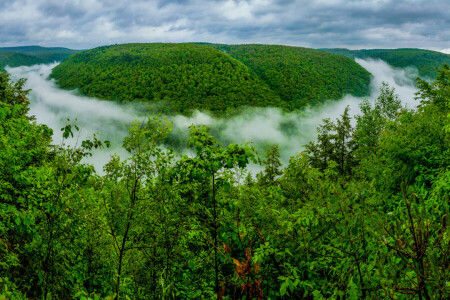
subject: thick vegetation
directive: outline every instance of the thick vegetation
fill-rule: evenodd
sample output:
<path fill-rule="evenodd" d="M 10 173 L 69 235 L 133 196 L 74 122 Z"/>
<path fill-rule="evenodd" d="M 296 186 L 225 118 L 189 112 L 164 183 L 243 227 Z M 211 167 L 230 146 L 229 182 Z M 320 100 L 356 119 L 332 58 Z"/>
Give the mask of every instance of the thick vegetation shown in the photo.
<path fill-rule="evenodd" d="M 271 45 L 221 45 L 213 44 L 212 46 L 221 50 L 245 64 L 263 80 L 284 100 L 288 102 L 290 110 L 319 102 L 325 99 L 339 99 L 348 93 L 357 96 L 364 96 L 368 94 L 368 88 L 370 80 L 370 73 L 356 63 L 346 58 L 307 48 Z"/>
<path fill-rule="evenodd" d="M 404 68 L 412 66 L 417 68 L 420 76 L 429 79 L 434 78 L 437 74 L 437 69 L 443 64 L 450 64 L 450 55 L 435 51 L 418 49 L 383 49 L 361 50 L 352 50 L 336 48 L 334 49 L 321 49 L 321 50 L 332 53 L 346 56 L 352 58 L 367 58 L 380 59 L 395 67 Z"/>
<path fill-rule="evenodd" d="M 164 150 L 157 145 L 170 131 L 170 124 L 154 119 L 133 125 L 123 145 L 131 154 L 125 161 L 115 155 L 104 168 L 105 176 L 96 175 L 91 166 L 79 162 L 94 149 L 109 145 L 93 138 L 71 148 L 51 145 L 52 131 L 27 117 L 28 103 L 22 81 L 13 84 L 5 73 L 0 73 L 0 298 L 65 299 L 70 298 L 93 299 L 208 298 L 229 299 L 244 298 L 353 299 L 370 298 L 411 299 L 448 299 L 450 295 L 450 234 L 449 219 L 450 166 L 450 69 L 444 65 L 433 84 L 418 80 L 420 106 L 414 111 L 401 108 L 393 89 L 384 85 L 376 103 L 363 102 L 354 128 L 346 110 L 337 121 L 326 120 L 320 128 L 317 141 L 310 144 L 284 168 L 280 167 L 278 146 L 273 146 L 262 161 L 266 169 L 255 178 L 246 175 L 248 163 L 257 159 L 250 146 L 231 144 L 225 148 L 212 138 L 205 127 L 191 127 L 189 143 L 194 155 L 177 157 L 168 149 Z M 63 138 L 70 139 L 78 128 L 69 122 L 62 130 Z"/>
<path fill-rule="evenodd" d="M 63 60 L 72 54 L 76 53 L 79 51 L 65 48 L 48 48 L 36 46 L 26 46 L 22 47 L 12 47 L 0 48 L 0 62 L 3 66 L 7 65 L 11 67 L 25 66 L 29 66 L 37 64 L 50 63 Z"/>
<path fill-rule="evenodd" d="M 78 88 L 84 94 L 101 98 L 122 101 L 144 100 L 164 105 L 164 112 L 182 112 L 198 109 L 219 112 L 243 106 L 266 106 L 270 105 L 283 106 L 281 99 L 263 82 L 256 77 L 246 66 L 221 52 L 209 47 L 190 44 L 128 44 L 96 48 L 83 52 L 71 57 L 54 69 L 51 75 L 59 84 L 63 88 Z"/>
<path fill-rule="evenodd" d="M 16 52 L 8 52 L 4 51 L 6 52 L 0 52 L 0 63 L 3 65 L 7 65 L 11 67 L 25 66 L 29 66 L 42 63 L 42 60 L 39 58 L 25 54 Z"/>
<path fill-rule="evenodd" d="M 128 44 L 98 48 L 80 53 L 68 59 L 53 70 L 51 77 L 56 79 L 61 87 L 70 89 L 79 88 L 83 94 L 111 100 L 126 101 L 143 100 L 167 105 L 165 111 L 180 112 L 187 112 L 193 109 L 207 110 L 220 114 L 229 109 L 233 109 L 243 106 L 273 106 L 288 109 L 296 109 L 328 99 L 337 99 L 348 93 L 359 96 L 367 94 L 370 77 L 369 73 L 350 59 L 310 49 L 279 46 L 252 45 L 242 46 L 179 44 Z"/>

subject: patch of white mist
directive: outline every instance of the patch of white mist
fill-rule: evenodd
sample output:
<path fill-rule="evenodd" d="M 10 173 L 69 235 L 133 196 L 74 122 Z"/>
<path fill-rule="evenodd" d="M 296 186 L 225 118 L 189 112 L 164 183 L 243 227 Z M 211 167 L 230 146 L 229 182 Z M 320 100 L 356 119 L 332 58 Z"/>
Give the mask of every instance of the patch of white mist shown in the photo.
<path fill-rule="evenodd" d="M 128 130 L 134 120 L 143 118 L 141 114 L 132 106 L 119 105 L 114 102 L 94 99 L 77 95 L 75 91 L 68 91 L 59 89 L 53 80 L 48 80 L 51 70 L 58 64 L 38 65 L 28 67 L 5 68 L 11 75 L 13 79 L 26 78 L 25 89 L 31 89 L 30 97 L 30 115 L 34 115 L 38 123 L 45 124 L 54 130 L 53 140 L 54 144 L 60 145 L 63 141 L 61 129 L 67 122 L 67 118 L 76 123 L 80 129 L 80 133 L 73 130 L 75 137 L 64 141 L 65 144 L 72 147 L 80 144 L 82 140 L 92 137 L 96 132 L 99 140 L 110 140 L 112 148 L 101 150 L 94 150 L 92 157 L 86 158 L 85 162 L 93 164 L 97 172 L 102 172 L 103 165 L 109 161 L 111 155 L 116 153 L 123 158 L 129 155 L 121 146 L 124 137 L 128 134 Z"/>
<path fill-rule="evenodd" d="M 285 113 L 277 108 L 252 108 L 228 119 L 213 118 L 207 113 L 196 111 L 191 118 L 183 117 L 173 117 L 175 131 L 187 132 L 187 126 L 194 124 L 198 125 L 202 124 L 212 127 L 212 132 L 225 144 L 232 142 L 239 143 L 252 142 L 257 150 L 260 157 L 263 157 L 266 149 L 276 143 L 280 148 L 281 159 L 284 164 L 288 162 L 289 158 L 304 150 L 304 145 L 311 141 L 314 141 L 317 135 L 317 127 L 327 118 L 334 120 L 342 115 L 346 107 L 349 106 L 351 116 L 361 113 L 359 105 L 365 99 L 373 102 L 379 95 L 382 82 L 388 83 L 390 87 L 394 88 L 404 106 L 412 109 L 418 104 L 414 99 L 416 91 L 415 80 L 418 75 L 417 69 L 413 68 L 400 69 L 394 68 L 382 60 L 367 60 L 357 59 L 356 61 L 373 75 L 370 85 L 370 95 L 366 97 L 356 97 L 348 95 L 339 100 L 331 100 L 317 106 L 307 108 L 303 110 Z M 353 125 L 356 122 L 353 117 Z"/>

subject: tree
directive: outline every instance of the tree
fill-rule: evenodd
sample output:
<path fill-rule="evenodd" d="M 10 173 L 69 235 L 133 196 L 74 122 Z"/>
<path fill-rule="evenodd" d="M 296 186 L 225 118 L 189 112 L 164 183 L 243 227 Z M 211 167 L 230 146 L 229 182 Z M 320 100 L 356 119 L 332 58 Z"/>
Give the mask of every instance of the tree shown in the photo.
<path fill-rule="evenodd" d="M 190 125 L 190 137 L 187 144 L 196 151 L 196 156 L 192 158 L 187 156 L 182 157 L 174 171 L 174 179 L 182 183 L 197 182 L 202 184 L 206 189 L 206 198 L 202 199 L 204 204 L 205 214 L 212 217 L 209 227 L 211 231 L 212 241 L 208 241 L 214 249 L 215 292 L 219 294 L 219 279 L 218 250 L 220 246 L 218 240 L 218 233 L 220 226 L 218 216 L 217 193 L 218 186 L 229 185 L 226 181 L 222 171 L 229 169 L 237 168 L 244 169 L 251 160 L 256 161 L 253 153 L 253 149 L 247 145 L 243 145 L 231 144 L 224 148 L 211 136 L 208 133 L 209 128 L 204 126 L 198 127 Z"/>
<path fill-rule="evenodd" d="M 318 127 L 318 137 L 316 143 L 312 142 L 305 145 L 305 151 L 309 158 L 311 165 L 322 170 L 326 169 L 331 161 L 337 162 L 339 173 L 344 176 L 350 175 L 356 163 L 354 156 L 354 152 L 357 146 L 353 138 L 353 134 L 354 130 L 351 126 L 349 112 L 349 107 L 346 107 L 340 119 L 336 119 L 336 123 L 332 122 L 328 119 L 323 119 L 323 124 Z"/>
<path fill-rule="evenodd" d="M 4 103 L 12 105 L 12 109 L 19 110 L 21 115 L 26 115 L 29 110 L 28 103 L 29 105 L 29 100 L 27 99 L 27 95 L 29 92 L 29 90 L 24 90 L 24 87 L 26 80 L 22 78 L 14 82 L 10 79 L 10 75 L 8 73 L 0 71 L 0 101 Z"/>
<path fill-rule="evenodd" d="M 132 242 L 140 239 L 138 225 L 142 223 L 152 205 L 150 205 L 153 200 L 152 194 L 148 193 L 150 186 L 157 175 L 158 163 L 165 154 L 158 146 L 168 133 L 170 129 L 169 123 L 164 122 L 155 118 L 149 120 L 145 123 L 136 122 L 130 129 L 129 135 L 125 138 L 123 146 L 132 156 L 123 162 L 116 156 L 104 167 L 106 174 L 103 180 L 103 198 L 107 224 L 114 243 L 114 247 L 117 252 L 117 275 L 115 289 L 116 297 L 120 299 L 121 291 L 121 280 L 127 253 L 136 249 Z M 141 248 L 148 245 L 136 245 Z"/>
<path fill-rule="evenodd" d="M 362 115 L 355 116 L 357 123 L 355 130 L 355 139 L 358 146 L 357 153 L 358 160 L 368 158 L 369 155 L 375 155 L 381 134 L 389 122 L 392 122 L 397 117 L 401 107 L 401 103 L 398 97 L 395 93 L 395 89 L 389 87 L 387 83 L 383 82 L 380 90 L 380 94 L 376 100 L 373 107 L 368 100 L 364 100 L 360 105 Z"/>
<path fill-rule="evenodd" d="M 258 181 L 260 185 L 272 185 L 276 183 L 276 178 L 283 174 L 281 167 L 282 165 L 280 159 L 279 145 L 273 145 L 267 149 L 265 156 L 265 160 L 263 161 L 263 165 L 265 165 L 264 171 L 258 174 Z"/>

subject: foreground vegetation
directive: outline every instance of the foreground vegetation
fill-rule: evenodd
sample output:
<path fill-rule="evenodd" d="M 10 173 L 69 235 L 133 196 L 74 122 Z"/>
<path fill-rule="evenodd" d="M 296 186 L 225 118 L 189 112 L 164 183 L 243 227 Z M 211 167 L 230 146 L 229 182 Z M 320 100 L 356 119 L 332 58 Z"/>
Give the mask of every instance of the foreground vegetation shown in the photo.
<path fill-rule="evenodd" d="M 449 278 L 450 231 L 448 226 L 450 183 L 450 69 L 445 65 L 440 71 L 433 86 L 419 79 L 418 109 L 413 111 L 402 108 L 393 90 L 385 84 L 376 103 L 362 102 L 362 115 L 356 117 L 356 126 L 352 128 L 347 110 L 337 121 L 327 120 L 319 128 L 318 138 L 284 168 L 280 166 L 278 149 L 275 144 L 262 159 L 265 169 L 255 179 L 248 175 L 248 163 L 258 160 L 250 144 L 222 146 L 209 135 L 206 127 L 191 127 L 189 145 L 196 154 L 176 158 L 170 149 L 161 149 L 158 143 L 170 134 L 170 124 L 154 118 L 133 125 L 123 145 L 131 154 L 127 161 L 114 156 L 104 168 L 105 176 L 96 175 L 92 167 L 79 162 L 83 157 L 108 145 L 94 137 L 73 147 L 51 145 L 53 132 L 45 125 L 37 124 L 27 115 L 28 103 L 22 81 L 13 84 L 5 73 L 0 73 L 0 298 L 62 299 L 69 298 L 91 299 L 208 298 L 231 299 L 241 298 L 358 299 L 362 298 L 421 299 L 448 299 L 450 295 Z M 69 122 L 62 130 L 63 138 L 70 139 L 79 128 Z"/>
<path fill-rule="evenodd" d="M 327 52 L 346 56 L 353 59 L 357 58 L 368 59 L 366 58 L 380 59 L 397 68 L 416 67 L 420 76 L 429 79 L 435 78 L 437 74 L 437 69 L 443 64 L 450 64 L 450 55 L 435 51 L 419 49 L 382 49 L 360 50 L 350 50 L 343 48 L 333 48 L 329 49 L 320 49 Z"/>
<path fill-rule="evenodd" d="M 51 75 L 62 88 L 71 89 L 78 88 L 82 94 L 117 101 L 146 101 L 157 105 L 157 110 L 167 113 L 188 113 L 195 109 L 206 110 L 218 115 L 223 115 L 245 106 L 278 107 L 289 110 L 297 109 L 331 99 L 338 99 L 349 93 L 358 96 L 366 95 L 369 91 L 370 74 L 362 67 L 350 59 L 316 50 L 296 47 L 257 45 L 231 46 L 207 44 L 125 44 L 102 47 L 82 52 L 69 58 L 55 68 Z"/>

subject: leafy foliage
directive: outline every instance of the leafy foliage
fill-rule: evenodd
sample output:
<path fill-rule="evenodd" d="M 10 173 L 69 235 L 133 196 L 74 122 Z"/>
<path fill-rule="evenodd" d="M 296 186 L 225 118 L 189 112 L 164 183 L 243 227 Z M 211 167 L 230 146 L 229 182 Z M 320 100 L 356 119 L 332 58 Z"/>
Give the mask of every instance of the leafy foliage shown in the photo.
<path fill-rule="evenodd" d="M 223 146 L 208 133 L 208 128 L 191 126 L 189 142 L 191 154 L 179 157 L 159 145 L 171 131 L 170 124 L 159 118 L 134 123 L 123 145 L 130 155 L 126 161 L 114 155 L 105 167 L 105 175 L 98 176 L 91 166 L 82 163 L 82 158 L 110 144 L 93 137 L 73 147 L 63 145 L 79 128 L 70 120 L 61 130 L 65 140 L 61 145 L 52 145 L 52 130 L 27 116 L 28 103 L 22 81 L 13 84 L 6 73 L 0 75 L 0 299 L 74 298 L 79 299 L 147 299 L 151 298 L 188 299 L 197 298 L 244 299 L 280 298 L 285 299 L 409 299 L 448 299 L 450 295 L 450 229 L 448 225 L 450 185 L 450 136 L 447 130 L 450 107 L 448 66 L 443 66 L 433 85 L 419 80 L 418 109 L 413 111 L 401 107 L 393 89 L 383 84 L 379 98 L 373 103 L 363 102 L 354 128 L 347 110 L 335 123 L 327 119 L 319 129 L 318 141 L 308 145 L 306 151 L 290 159 L 289 165 L 284 168 L 279 164 L 279 152 L 276 145 L 269 149 L 262 161 L 265 167 L 256 180 L 248 173 L 249 163 L 259 161 L 250 144 Z"/>

